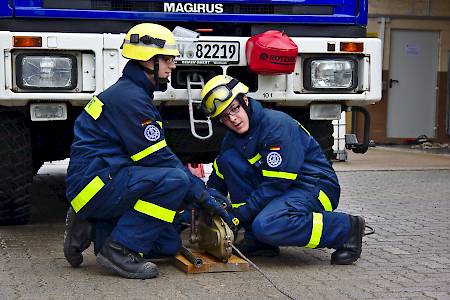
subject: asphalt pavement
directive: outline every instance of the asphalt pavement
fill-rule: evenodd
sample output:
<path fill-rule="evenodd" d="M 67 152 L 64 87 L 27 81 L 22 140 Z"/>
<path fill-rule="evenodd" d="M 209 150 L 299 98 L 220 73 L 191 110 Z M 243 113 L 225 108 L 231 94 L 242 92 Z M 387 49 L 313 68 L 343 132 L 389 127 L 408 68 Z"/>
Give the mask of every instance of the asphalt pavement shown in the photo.
<path fill-rule="evenodd" d="M 279 286 L 298 299 L 450 299 L 450 155 L 437 155 L 402 149 L 376 148 L 363 155 L 349 154 L 349 161 L 334 163 L 342 188 L 341 202 L 338 211 L 364 216 L 368 224 L 376 230 L 375 235 L 365 236 L 362 257 L 352 266 L 332 266 L 329 262 L 332 249 L 307 249 L 295 247 L 282 248 L 280 257 L 271 258 L 258 258 L 253 261 Z M 29 225 L 0 227 L 0 299 L 285 299 L 263 276 L 253 269 L 248 272 L 230 273 L 216 273 L 188 275 L 174 267 L 171 260 L 156 260 L 160 270 L 160 277 L 152 280 L 131 280 L 118 277 L 96 265 L 92 247 L 85 252 L 85 260 L 81 268 L 71 268 L 64 258 L 62 248 L 64 221 L 67 205 L 64 197 L 66 161 L 46 164 L 34 178 L 32 219 Z"/>

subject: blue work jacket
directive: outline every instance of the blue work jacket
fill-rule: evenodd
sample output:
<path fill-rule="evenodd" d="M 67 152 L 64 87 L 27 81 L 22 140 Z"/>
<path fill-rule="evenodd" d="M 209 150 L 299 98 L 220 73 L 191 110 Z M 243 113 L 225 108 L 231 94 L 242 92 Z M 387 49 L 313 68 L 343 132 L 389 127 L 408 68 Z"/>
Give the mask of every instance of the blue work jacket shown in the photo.
<path fill-rule="evenodd" d="M 331 186 L 334 190 L 328 194 L 335 194 L 339 197 L 340 190 L 337 177 L 330 163 L 326 158 L 317 142 L 301 124 L 288 115 L 279 111 L 263 108 L 259 102 L 249 98 L 249 110 L 250 126 L 248 131 L 244 134 L 237 134 L 230 130 L 226 135 L 222 143 L 221 151 L 216 161 L 220 161 L 220 154 L 233 147 L 253 167 L 259 177 L 259 184 L 253 191 L 248 199 L 240 199 L 243 205 L 239 206 L 239 213 L 244 220 L 249 221 L 254 217 L 273 199 L 281 196 L 289 189 L 300 189 L 313 192 L 319 188 L 328 191 Z M 208 187 L 213 187 L 226 194 L 227 188 L 223 177 L 215 162 L 213 171 L 208 182 Z"/>
<path fill-rule="evenodd" d="M 188 195 L 191 199 L 198 198 L 204 189 L 204 185 L 202 181 L 191 174 L 166 144 L 164 130 L 163 121 L 159 112 L 153 102 L 154 85 L 150 82 L 142 68 L 135 61 L 129 61 L 123 71 L 123 75 L 116 83 L 91 100 L 77 119 L 74 126 L 74 140 L 71 148 L 70 161 L 67 173 L 67 196 L 70 202 L 75 197 L 97 176 L 103 181 L 114 175 L 120 168 L 134 165 L 158 168 L 183 168 L 191 180 L 191 190 Z"/>

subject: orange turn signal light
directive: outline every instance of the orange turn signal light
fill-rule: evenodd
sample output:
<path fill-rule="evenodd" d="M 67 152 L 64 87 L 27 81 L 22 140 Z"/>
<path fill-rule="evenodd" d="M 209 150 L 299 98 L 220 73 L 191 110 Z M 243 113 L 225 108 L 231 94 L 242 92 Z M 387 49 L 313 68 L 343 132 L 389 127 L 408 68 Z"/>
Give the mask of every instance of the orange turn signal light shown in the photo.
<path fill-rule="evenodd" d="M 364 50 L 364 44 L 361 42 L 341 42 L 340 45 L 340 51 L 347 52 L 363 52 Z"/>
<path fill-rule="evenodd" d="M 13 43 L 14 47 L 42 47 L 42 37 L 34 36 L 14 36 L 13 39 Z"/>
<path fill-rule="evenodd" d="M 213 29 L 211 28 L 199 28 L 195 30 L 196 32 L 203 33 L 209 33 L 213 32 Z"/>

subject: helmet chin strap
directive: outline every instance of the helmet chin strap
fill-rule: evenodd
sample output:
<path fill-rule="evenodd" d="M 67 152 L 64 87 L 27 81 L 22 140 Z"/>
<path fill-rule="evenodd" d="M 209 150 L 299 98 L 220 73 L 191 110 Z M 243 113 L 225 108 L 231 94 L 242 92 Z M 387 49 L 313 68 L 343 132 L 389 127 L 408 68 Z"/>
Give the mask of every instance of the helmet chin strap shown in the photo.
<path fill-rule="evenodd" d="M 160 78 L 159 75 L 159 58 L 163 56 L 161 55 L 156 55 L 154 58 L 154 76 L 157 87 L 159 83 L 164 84 L 168 83 L 170 82 L 168 78 Z"/>

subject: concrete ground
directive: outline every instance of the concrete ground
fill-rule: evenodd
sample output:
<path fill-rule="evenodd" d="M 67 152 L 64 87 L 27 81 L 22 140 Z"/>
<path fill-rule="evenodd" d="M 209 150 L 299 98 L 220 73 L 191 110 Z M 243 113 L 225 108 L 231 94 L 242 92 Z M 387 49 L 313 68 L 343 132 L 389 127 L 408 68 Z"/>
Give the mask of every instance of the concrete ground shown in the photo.
<path fill-rule="evenodd" d="M 333 163 L 342 186 L 341 204 L 338 210 L 364 216 L 377 233 L 364 238 L 363 254 L 356 264 L 349 266 L 330 266 L 329 260 L 332 249 L 306 249 L 294 247 L 283 248 L 279 257 L 254 259 L 255 263 L 282 288 L 299 299 L 450 299 L 450 156 L 437 155 L 385 148 L 374 148 L 364 155 L 349 154 L 349 161 Z M 62 251 L 62 241 L 65 214 L 67 207 L 64 197 L 64 179 L 66 163 L 58 162 L 44 167 L 35 178 L 32 219 L 30 225 L 20 226 L 0 227 L 0 299 L 283 299 L 283 295 L 273 288 L 267 280 L 254 270 L 240 273 L 218 273 L 187 275 L 174 267 L 169 259 L 156 262 L 160 268 L 160 277 L 152 280 L 126 280 L 111 274 L 97 265 L 91 248 L 85 252 L 85 261 L 80 269 L 71 268 L 65 260 Z"/>

